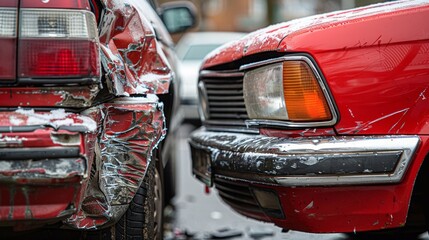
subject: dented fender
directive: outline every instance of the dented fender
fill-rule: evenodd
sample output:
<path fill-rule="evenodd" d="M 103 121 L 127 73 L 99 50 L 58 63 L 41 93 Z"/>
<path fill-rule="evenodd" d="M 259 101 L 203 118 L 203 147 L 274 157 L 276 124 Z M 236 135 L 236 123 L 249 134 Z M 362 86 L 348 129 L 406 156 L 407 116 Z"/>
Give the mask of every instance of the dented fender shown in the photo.
<path fill-rule="evenodd" d="M 152 25 L 144 16 L 144 8 L 150 8 L 147 2 L 134 0 L 120 1 L 104 0 L 103 2 L 105 13 L 102 18 L 99 26 L 102 57 L 102 64 L 106 74 L 106 82 L 109 88 L 110 92 L 118 96 L 128 96 L 134 94 L 163 94 L 168 93 L 169 85 L 173 78 L 173 73 L 159 42 L 157 41 L 155 31 Z"/>
<path fill-rule="evenodd" d="M 143 180 L 147 167 L 152 160 L 153 151 L 166 134 L 165 121 L 163 113 L 163 104 L 159 102 L 155 94 L 147 97 L 121 98 L 88 110 L 84 113 L 94 117 L 101 116 L 99 124 L 100 133 L 97 146 L 95 150 L 95 161 L 92 167 L 92 173 L 87 188 L 83 195 L 82 208 L 76 213 L 64 222 L 73 228 L 86 229 L 96 228 L 116 222 L 125 212 Z"/>

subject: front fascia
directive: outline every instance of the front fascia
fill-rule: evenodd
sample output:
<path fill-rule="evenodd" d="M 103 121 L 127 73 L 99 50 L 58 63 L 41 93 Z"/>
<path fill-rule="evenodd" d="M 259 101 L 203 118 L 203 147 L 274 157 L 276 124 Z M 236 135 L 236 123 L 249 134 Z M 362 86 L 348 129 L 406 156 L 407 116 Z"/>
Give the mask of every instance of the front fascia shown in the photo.
<path fill-rule="evenodd" d="M 319 137 L 274 138 L 258 135 L 218 132 L 212 132 L 201 129 L 191 135 L 190 143 L 193 149 L 200 149 L 208 152 L 212 162 L 211 171 L 216 182 L 220 180 L 233 184 L 241 182 L 250 189 L 269 189 L 278 194 L 286 219 L 270 218 L 268 219 L 283 228 L 309 232 L 346 232 L 376 230 L 403 226 L 406 222 L 407 214 L 416 177 L 429 149 L 428 136 Z M 314 157 L 321 152 L 340 153 L 344 151 L 349 153 L 363 151 L 377 156 L 383 149 L 387 151 L 410 148 L 401 155 L 400 163 L 396 165 L 396 173 L 400 172 L 401 177 L 395 179 L 395 174 L 388 174 L 383 176 L 383 180 L 377 179 L 379 175 L 371 172 L 367 169 L 362 169 L 361 176 L 324 175 L 312 167 L 324 160 Z M 281 175 L 282 171 L 296 171 L 301 165 L 314 172 L 308 175 L 285 177 Z M 252 218 L 256 218 L 253 212 L 231 206 L 238 212 Z M 304 158 L 299 158 L 300 153 L 310 153 L 310 157 Z M 373 158 L 374 162 L 382 158 Z M 358 168 L 358 164 L 354 162 L 354 167 Z M 332 226 L 332 222 L 339 223 Z"/>

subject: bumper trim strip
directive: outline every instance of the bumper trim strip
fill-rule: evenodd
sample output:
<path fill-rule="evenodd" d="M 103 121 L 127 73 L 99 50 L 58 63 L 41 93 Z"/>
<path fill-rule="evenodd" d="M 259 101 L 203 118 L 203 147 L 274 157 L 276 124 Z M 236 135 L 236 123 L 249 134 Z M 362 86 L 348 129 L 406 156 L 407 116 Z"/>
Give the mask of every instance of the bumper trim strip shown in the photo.
<path fill-rule="evenodd" d="M 331 137 L 293 138 L 279 138 L 237 133 L 217 132 L 210 132 L 203 128 L 191 134 L 190 144 L 194 151 L 202 150 L 210 153 L 212 164 L 212 171 L 216 177 L 222 176 L 246 181 L 285 186 L 315 186 L 338 185 L 361 185 L 385 183 L 396 183 L 401 181 L 419 144 L 420 140 L 418 136 L 353 136 Z"/>

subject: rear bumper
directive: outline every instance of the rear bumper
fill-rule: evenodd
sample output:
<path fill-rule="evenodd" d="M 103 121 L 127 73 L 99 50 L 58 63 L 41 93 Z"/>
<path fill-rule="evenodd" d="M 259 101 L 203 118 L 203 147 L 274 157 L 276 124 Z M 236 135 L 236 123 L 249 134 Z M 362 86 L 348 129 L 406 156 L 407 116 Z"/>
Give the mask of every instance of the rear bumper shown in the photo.
<path fill-rule="evenodd" d="M 272 222 L 283 228 L 309 232 L 346 232 L 376 230 L 387 228 L 401 227 L 405 224 L 415 178 L 421 163 L 426 155 L 428 144 L 427 137 L 410 136 L 334 137 L 300 138 L 287 139 L 243 134 L 205 131 L 204 128 L 192 133 L 190 140 L 193 157 L 193 171 L 197 178 L 209 185 L 213 183 L 223 200 L 236 211 L 246 216 L 264 221 Z M 275 200 L 267 202 L 267 196 Z"/>
<path fill-rule="evenodd" d="M 213 170 L 215 174 L 252 182 L 275 184 L 281 186 L 323 186 L 338 185 L 395 183 L 401 181 L 409 165 L 420 140 L 418 136 L 371 136 L 299 138 L 290 139 L 233 133 L 221 133 L 198 130 L 191 135 L 190 142 L 194 159 L 198 158 L 202 161 L 211 161 L 211 170 L 202 168 L 193 170 L 196 175 L 204 181 L 208 183 L 209 171 Z M 207 156 L 206 160 L 202 159 Z"/>
<path fill-rule="evenodd" d="M 79 205 L 80 194 L 83 187 L 83 182 L 88 176 L 88 159 L 93 158 L 87 154 L 90 150 L 88 138 L 91 134 L 85 124 L 71 123 L 69 119 L 65 126 L 58 121 L 51 124 L 43 124 L 37 120 L 26 118 L 27 122 L 20 119 L 21 115 L 16 112 L 0 112 L 0 225 L 18 225 L 37 221 L 38 223 L 58 221 L 69 217 L 76 212 Z M 77 120 L 80 116 L 74 114 Z M 28 124 L 30 122 L 36 124 Z"/>

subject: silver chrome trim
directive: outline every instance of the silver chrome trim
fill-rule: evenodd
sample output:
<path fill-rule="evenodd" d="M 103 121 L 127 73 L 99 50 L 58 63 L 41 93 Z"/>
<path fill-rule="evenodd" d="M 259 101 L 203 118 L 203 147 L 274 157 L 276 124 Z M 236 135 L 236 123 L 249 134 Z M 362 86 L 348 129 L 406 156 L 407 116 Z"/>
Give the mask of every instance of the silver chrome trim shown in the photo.
<path fill-rule="evenodd" d="M 212 164 L 216 177 L 221 176 L 265 184 L 274 184 L 282 186 L 317 186 L 340 185 L 351 185 L 393 183 L 400 182 L 408 168 L 420 141 L 418 136 L 355 136 L 304 138 L 295 138 L 289 139 L 237 133 L 217 132 L 211 132 L 202 128 L 192 133 L 190 140 L 191 146 L 211 152 Z M 343 158 L 343 161 L 349 161 L 350 157 L 362 154 L 377 156 L 385 153 L 389 153 L 401 151 L 401 153 L 393 172 L 379 173 L 364 172 L 357 174 L 316 175 L 316 171 L 314 175 L 276 175 L 276 173 L 259 171 L 259 165 L 264 165 L 264 161 L 269 158 L 277 160 L 279 164 L 283 164 L 292 159 L 303 156 L 319 157 L 334 156 L 338 158 Z M 237 165 L 240 171 L 236 171 Z"/>
<path fill-rule="evenodd" d="M 287 127 L 319 127 L 332 126 L 337 123 L 338 117 L 336 109 L 333 101 L 330 95 L 327 87 L 315 65 L 308 57 L 304 56 L 285 56 L 279 58 L 271 59 L 254 63 L 244 65 L 240 67 L 239 71 L 244 71 L 280 62 L 287 61 L 303 61 L 308 64 L 308 65 L 314 74 L 321 88 L 327 102 L 330 111 L 332 115 L 332 119 L 327 121 L 309 122 L 294 122 L 286 120 L 283 121 L 279 120 L 257 119 L 250 119 L 245 121 L 247 126 L 258 126 L 262 125 L 264 126 Z"/>
<path fill-rule="evenodd" d="M 198 107 L 198 111 L 200 118 L 200 119 L 202 122 L 207 121 L 205 120 L 209 118 L 209 103 L 208 99 L 207 90 L 203 81 L 199 81 L 197 86 L 198 88 L 198 93 L 199 97 L 198 98 L 199 102 Z"/>

